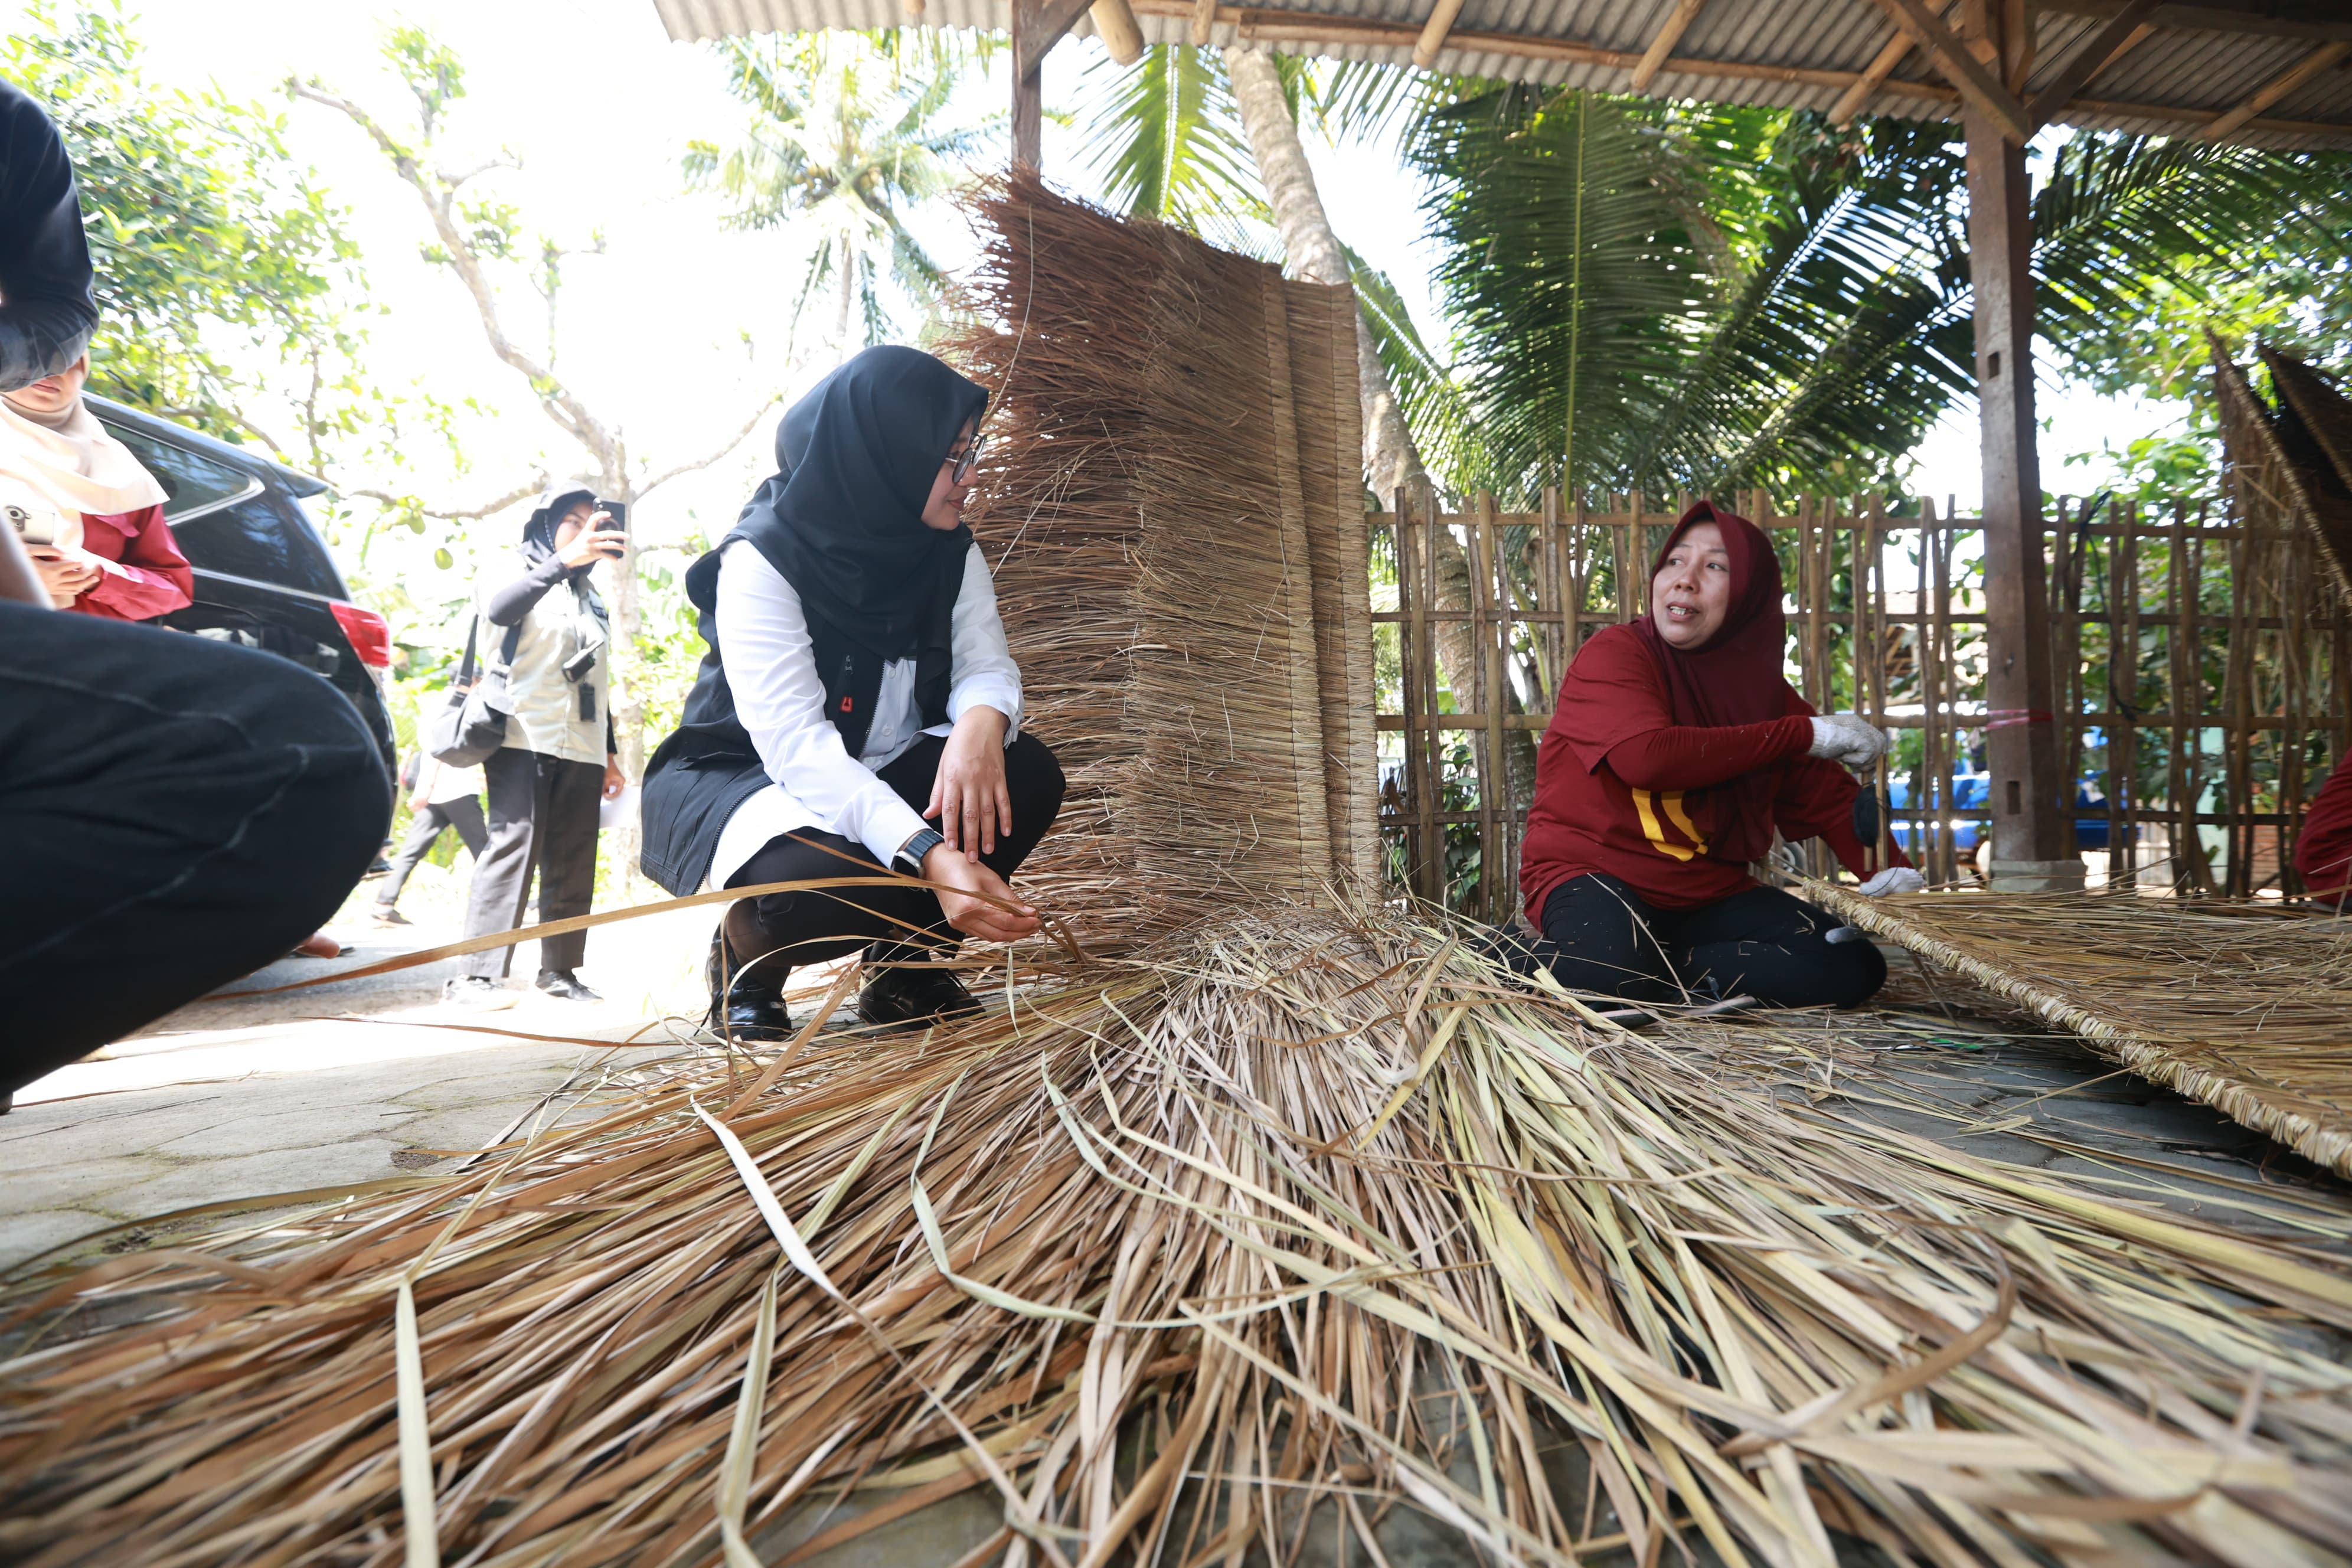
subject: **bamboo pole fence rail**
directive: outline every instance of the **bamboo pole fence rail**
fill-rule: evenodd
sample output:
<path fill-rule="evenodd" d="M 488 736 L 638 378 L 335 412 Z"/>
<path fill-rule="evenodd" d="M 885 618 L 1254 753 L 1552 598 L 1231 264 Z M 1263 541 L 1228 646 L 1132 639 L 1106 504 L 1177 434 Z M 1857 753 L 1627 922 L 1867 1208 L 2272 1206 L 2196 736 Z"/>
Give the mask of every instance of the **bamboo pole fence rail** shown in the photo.
<path fill-rule="evenodd" d="M 2296 894 L 2290 848 L 2308 799 L 2352 745 L 2352 615 L 2306 532 L 2233 495 L 2217 502 L 2060 499 L 2042 531 L 2057 714 L 2080 847 L 2090 852 L 2094 884 L 2244 897 Z M 1405 495 L 1367 518 L 1380 701 L 1381 820 L 1390 885 L 1491 920 L 1515 909 L 1518 858 L 1539 735 L 1569 661 L 1589 636 L 1644 613 L 1649 563 L 1687 503 L 1633 495 L 1575 497 L 1547 489 L 1537 511 L 1504 512 L 1485 494 L 1458 512 Z M 1790 510 L 1750 494 L 1732 502 L 1776 540 L 1789 588 L 1787 669 L 1792 685 L 1819 709 L 1859 711 L 1897 737 L 1877 781 L 1908 853 L 1937 884 L 1966 883 L 1989 806 L 1970 787 L 1985 721 L 1980 523 L 1925 500 L 1802 499 Z M 1826 851 L 1801 849 L 1804 870 L 1830 873 Z"/>

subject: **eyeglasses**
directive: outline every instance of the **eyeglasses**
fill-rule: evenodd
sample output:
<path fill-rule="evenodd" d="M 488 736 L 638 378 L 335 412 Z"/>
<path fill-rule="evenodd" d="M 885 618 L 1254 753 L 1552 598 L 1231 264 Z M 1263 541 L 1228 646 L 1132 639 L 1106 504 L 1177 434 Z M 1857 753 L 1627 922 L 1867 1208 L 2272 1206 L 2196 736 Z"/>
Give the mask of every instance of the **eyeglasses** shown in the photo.
<path fill-rule="evenodd" d="M 951 481 L 960 485 L 967 482 L 974 471 L 986 442 L 985 436 L 975 436 L 961 453 L 950 453 L 944 462 L 951 468 Z"/>

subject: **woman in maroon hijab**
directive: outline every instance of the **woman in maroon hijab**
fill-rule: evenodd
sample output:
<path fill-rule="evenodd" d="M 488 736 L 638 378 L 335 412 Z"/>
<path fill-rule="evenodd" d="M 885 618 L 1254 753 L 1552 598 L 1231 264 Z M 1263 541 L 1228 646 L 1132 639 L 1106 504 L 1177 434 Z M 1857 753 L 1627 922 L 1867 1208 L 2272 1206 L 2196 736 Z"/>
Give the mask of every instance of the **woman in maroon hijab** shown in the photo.
<path fill-rule="evenodd" d="M 1885 963 L 1869 941 L 1826 941 L 1837 922 L 1810 905 L 1754 880 L 1748 866 L 1769 856 L 1776 829 L 1789 841 L 1822 837 L 1874 896 L 1925 885 L 1891 841 L 1874 847 L 1880 869 L 1870 868 L 1852 823 L 1858 785 L 1846 768 L 1870 766 L 1887 749 L 1884 734 L 1852 714 L 1817 716 L 1781 676 L 1785 632 L 1780 571 L 1768 539 L 1751 522 L 1702 502 L 1686 512 L 1658 558 L 1651 587 L 1652 614 L 1596 634 L 1573 658 L 1541 745 L 1520 875 L 1528 916 L 1547 937 L 1539 953 L 1563 985 L 1642 1002 L 1751 998 L 1770 1006 L 1851 1005 L 1871 996 L 1885 981 Z"/>

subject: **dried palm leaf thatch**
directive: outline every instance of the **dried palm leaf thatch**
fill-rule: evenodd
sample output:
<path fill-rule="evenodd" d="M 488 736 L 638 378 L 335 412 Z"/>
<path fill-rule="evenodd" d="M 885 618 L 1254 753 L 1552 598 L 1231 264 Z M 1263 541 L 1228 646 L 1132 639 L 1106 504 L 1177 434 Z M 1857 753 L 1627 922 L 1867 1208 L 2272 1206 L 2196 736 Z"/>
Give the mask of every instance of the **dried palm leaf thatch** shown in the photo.
<path fill-rule="evenodd" d="M 2032 1009 L 2143 1075 L 2207 1104 L 2343 1174 L 2352 1174 L 2352 930 L 2340 919 L 2258 901 L 2147 900 L 2127 890 L 1993 896 L 1929 894 L 1874 900 L 1824 883 L 1809 883 L 1807 894 L 1855 924 Z"/>
<path fill-rule="evenodd" d="M 2272 374 L 2281 404 L 2274 411 L 2209 329 L 2228 476 L 2234 512 L 2247 521 L 2292 526 L 2298 518 L 2317 542 L 2337 593 L 2352 600 L 2352 405 L 2299 361 L 2265 346 L 2260 351 Z"/>
<path fill-rule="evenodd" d="M 1950 1152 L 1722 1072 L 1701 1026 L 1629 1037 L 1573 1003 L 1519 992 L 1444 934 L 1378 918 L 1269 909 L 1038 992 L 1007 992 L 1007 1010 L 919 1037 L 804 1038 L 750 1081 L 713 1060 L 689 1062 L 593 1123 L 548 1133 L 450 1179 L 21 1289 L 121 1326 L 37 1343 L 0 1367 L 0 1557 L 33 1564 L 736 1564 L 788 1509 L 860 1487 L 901 1489 L 871 1520 L 972 1486 L 1002 1500 L 1011 1563 L 1188 1563 L 1287 1555 L 1312 1518 L 1374 1541 L 1393 1502 L 1435 1517 L 1500 1563 L 1563 1563 L 1614 1542 L 1645 1563 L 1696 1534 L 1728 1563 L 1828 1565 L 1842 1531 L 1933 1564 L 2198 1560 L 2257 1566 L 2352 1563 L 2352 1373 L 2328 1352 L 2352 1327 L 2352 1214 L 2321 1197 L 2248 1192 L 2227 1230 Z M 1591 1490 L 1553 1491 L 1539 1449 L 1564 1430 L 1586 1458 Z"/>
<path fill-rule="evenodd" d="M 1305 898 L 1338 879 L 1370 879 L 1376 869 L 1371 664 L 1351 290 L 1282 281 L 1278 271 L 1152 223 L 1126 223 L 1046 192 L 1032 176 L 986 189 L 971 205 L 989 245 L 967 292 L 972 312 L 986 323 L 953 349 L 998 393 L 973 527 L 992 566 L 1033 726 L 1056 744 L 1071 784 L 1062 822 L 1024 868 L 1024 882 L 1055 908 L 1083 918 L 1091 942 L 1133 941 L 1252 898 Z"/>

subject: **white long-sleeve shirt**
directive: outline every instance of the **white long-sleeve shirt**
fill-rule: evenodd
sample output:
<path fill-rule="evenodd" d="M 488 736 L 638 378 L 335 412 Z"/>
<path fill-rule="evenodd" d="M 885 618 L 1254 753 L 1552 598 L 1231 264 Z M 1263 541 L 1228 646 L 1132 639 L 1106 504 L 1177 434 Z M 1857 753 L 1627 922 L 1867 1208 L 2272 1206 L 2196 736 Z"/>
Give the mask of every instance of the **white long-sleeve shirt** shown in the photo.
<path fill-rule="evenodd" d="M 1022 715 L 1021 679 L 1007 645 L 991 576 L 977 547 L 969 551 L 951 620 L 951 677 L 948 722 L 924 728 L 915 693 L 916 661 L 887 662 L 863 750 L 854 758 L 824 710 L 824 692 L 801 596 L 756 548 L 739 539 L 723 548 L 716 599 L 722 666 L 739 719 L 751 737 L 771 783 L 737 807 L 719 835 L 707 886 L 719 889 L 771 837 L 809 826 L 856 840 L 886 866 L 901 845 L 929 824 L 877 774 L 927 733 L 944 737 L 967 710 L 984 705 L 1005 715 L 1007 744 L 1017 736 Z"/>

